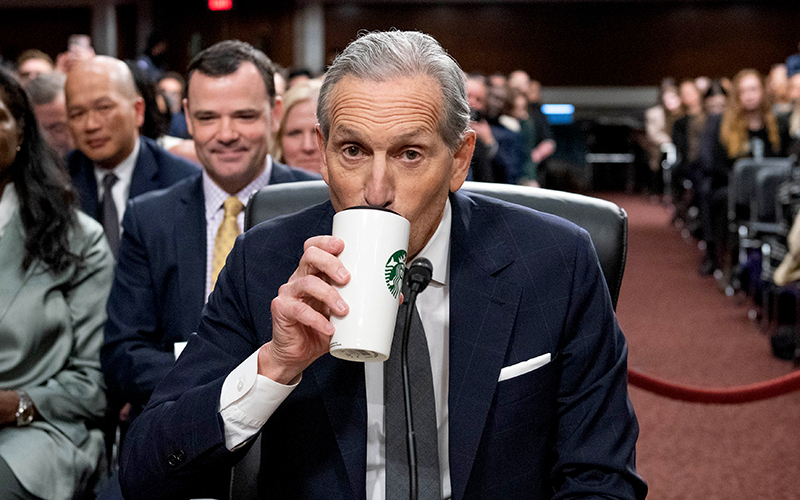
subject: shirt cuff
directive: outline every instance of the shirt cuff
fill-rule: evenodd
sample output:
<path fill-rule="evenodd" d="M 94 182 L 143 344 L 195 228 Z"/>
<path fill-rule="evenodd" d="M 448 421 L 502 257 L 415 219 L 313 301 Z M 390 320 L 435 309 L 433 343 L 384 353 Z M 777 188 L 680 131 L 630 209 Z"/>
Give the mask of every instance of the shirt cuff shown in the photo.
<path fill-rule="evenodd" d="M 258 374 L 258 349 L 226 377 L 222 387 L 220 398 L 220 414 L 223 420 L 226 446 L 229 450 L 235 449 L 257 433 L 275 411 L 299 384 L 300 380 L 294 385 L 284 385 Z"/>

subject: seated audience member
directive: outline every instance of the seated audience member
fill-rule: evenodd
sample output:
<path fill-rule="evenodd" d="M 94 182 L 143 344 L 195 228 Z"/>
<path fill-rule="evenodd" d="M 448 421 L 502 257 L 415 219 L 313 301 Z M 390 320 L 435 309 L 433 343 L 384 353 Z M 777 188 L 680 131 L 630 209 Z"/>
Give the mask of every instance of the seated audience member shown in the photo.
<path fill-rule="evenodd" d="M 16 66 L 13 62 L 3 58 L 2 54 L 0 54 L 0 69 L 4 69 L 12 73 L 16 74 Z M 1 51 L 2 47 L 0 47 Z"/>
<path fill-rule="evenodd" d="M 25 88 L 29 95 L 31 103 L 45 141 L 50 145 L 62 159 L 75 148 L 74 140 L 69 130 L 64 89 L 65 76 L 58 71 L 40 75 L 27 83 Z"/>
<path fill-rule="evenodd" d="M 528 92 L 529 106 L 532 108 L 536 107 L 540 109 L 542 104 L 541 93 L 541 82 L 534 79 L 530 79 L 530 83 L 528 87 Z"/>
<path fill-rule="evenodd" d="M 698 202 L 703 233 L 706 244 L 706 255 L 700 267 L 700 273 L 707 276 L 722 265 L 728 265 L 729 249 L 725 248 L 727 225 L 726 219 L 727 189 L 731 168 L 737 159 L 748 157 L 761 158 L 781 155 L 781 135 L 777 121 L 765 93 L 763 79 L 756 70 L 744 69 L 735 76 L 728 105 L 722 115 L 712 115 L 708 117 L 701 144 L 700 159 L 702 170 L 702 179 L 697 189 Z"/>
<path fill-rule="evenodd" d="M 533 123 L 529 118 L 528 109 L 528 100 L 526 94 L 513 87 L 509 87 L 506 106 L 500 120 L 505 127 L 519 132 L 520 136 L 523 159 L 522 158 L 521 178 L 517 181 L 521 184 L 537 187 L 539 186 L 537 179 L 537 166 L 532 160 L 531 154 L 535 146 L 535 135 Z"/>
<path fill-rule="evenodd" d="M 484 182 L 505 182 L 508 162 L 508 158 L 503 156 L 505 151 L 501 150 L 499 143 L 488 120 L 487 109 L 487 88 L 484 75 L 472 74 L 467 76 L 467 90 L 470 109 L 470 128 L 476 132 L 476 142 L 475 151 L 471 161 L 469 176 L 469 180 Z"/>
<path fill-rule="evenodd" d="M 499 170 L 492 163 L 497 151 L 497 146 L 488 124 L 485 119 L 486 100 L 487 96 L 485 79 L 484 75 L 472 74 L 467 76 L 467 88 L 470 110 L 471 129 L 476 132 L 476 144 L 470 167 L 468 180 L 482 182 L 494 182 L 498 176 L 495 170 Z"/>
<path fill-rule="evenodd" d="M 498 145 L 497 158 L 501 158 L 504 166 L 503 182 L 510 184 L 518 184 L 525 174 L 525 165 L 526 155 L 524 151 L 523 139 L 521 133 L 521 126 L 517 120 L 510 115 L 509 91 L 506 86 L 498 87 L 492 86 L 487 89 L 486 121 L 490 124 L 492 133 Z"/>
<path fill-rule="evenodd" d="M 499 72 L 491 74 L 488 78 L 488 86 L 492 88 L 504 89 L 507 85 L 507 77 L 502 73 Z"/>
<path fill-rule="evenodd" d="M 319 178 L 273 161 L 267 153 L 272 125 L 281 114 L 280 101 L 275 100 L 271 62 L 263 53 L 242 42 L 221 42 L 200 53 L 190 64 L 186 108 L 198 155 L 203 165 L 203 174 L 183 181 L 166 190 L 158 191 L 130 200 L 125 216 L 117 270 L 108 306 L 109 319 L 101 358 L 107 383 L 113 394 L 132 405 L 131 419 L 141 412 L 156 384 L 173 365 L 175 360 L 174 344 L 183 344 L 196 328 L 203 307 L 236 235 L 241 232 L 244 217 L 243 208 L 253 192 L 269 184 Z"/>
<path fill-rule="evenodd" d="M 788 57 L 785 63 L 787 70 L 787 77 L 790 78 L 795 75 L 800 73 L 800 53 L 792 55 Z M 800 42 L 798 45 L 798 49 L 800 49 Z"/>
<path fill-rule="evenodd" d="M 529 88 L 530 82 L 530 77 L 526 71 L 520 70 L 516 70 L 511 72 L 508 76 L 507 84 L 510 88 L 515 89 L 525 94 L 527 99 L 527 92 Z"/>
<path fill-rule="evenodd" d="M 775 285 L 782 287 L 789 285 L 793 282 L 800 282 L 800 217 L 796 216 L 787 235 L 787 252 L 780 264 L 775 270 L 773 278 Z"/>
<path fill-rule="evenodd" d="M 157 82 L 157 86 L 166 99 L 169 112 L 173 114 L 182 112 L 182 103 L 184 94 L 185 80 L 179 73 L 171 71 L 164 74 L 161 79 Z"/>
<path fill-rule="evenodd" d="M 165 58 L 168 47 L 168 41 L 165 33 L 158 29 L 154 29 L 148 37 L 144 52 L 136 59 L 135 64 L 146 73 L 147 77 L 153 82 L 158 82 L 166 71 L 166 63 Z"/>
<path fill-rule="evenodd" d="M 789 96 L 794 106 L 796 100 L 800 99 L 800 73 L 799 73 L 792 76 L 789 80 Z"/>
<path fill-rule="evenodd" d="M 789 94 L 792 100 L 793 108 L 786 120 L 787 132 L 786 143 L 784 148 L 784 155 L 789 156 L 800 157 L 800 73 L 793 76 L 790 80 Z"/>
<path fill-rule="evenodd" d="M 320 172 L 321 156 L 316 134 L 316 106 L 321 80 L 309 80 L 308 82 L 296 84 L 284 95 L 283 104 L 283 112 L 275 139 L 272 146 L 272 157 L 290 166 L 299 168 L 316 173 Z"/>
<path fill-rule="evenodd" d="M 701 96 L 694 80 L 684 80 L 679 87 L 679 92 L 684 115 L 673 123 L 671 142 L 675 145 L 677 159 L 674 171 L 673 182 L 676 187 L 681 185 L 684 179 L 690 180 L 693 185 L 699 181 L 698 174 L 700 170 L 699 159 L 700 145 L 706 121 L 706 117 Z"/>
<path fill-rule="evenodd" d="M 355 363 L 330 356 L 331 315 L 345 316 L 349 309 L 333 286 L 347 284 L 351 277 L 338 258 L 344 243 L 330 235 L 334 213 L 364 204 L 395 211 L 410 220 L 409 262 L 422 255 L 433 263 L 433 281 L 419 296 L 409 349 L 422 351 L 410 373 L 412 387 L 426 394 L 426 414 L 416 405 L 420 498 L 588 498 L 643 499 L 648 488 L 635 472 L 634 458 L 638 427 L 627 392 L 627 349 L 588 233 L 562 219 L 459 190 L 467 176 L 476 135 L 469 127 L 469 110 L 464 73 L 435 40 L 421 33 L 392 31 L 367 33 L 349 45 L 332 64 L 321 89 L 318 113 L 323 156 L 322 173 L 330 188 L 331 200 L 298 213 L 259 225 L 238 238 L 188 346 L 156 389 L 145 411 L 133 423 L 122 451 L 121 474 L 123 491 L 129 500 L 225 495 L 229 485 L 223 473 L 250 449 L 255 434 L 261 434 L 260 479 L 251 486 L 260 497 L 288 499 L 347 498 L 408 498 L 403 404 L 397 405 L 401 371 L 395 349 L 387 363 Z M 503 367 L 543 359 L 541 367 L 507 379 Z"/>
<path fill-rule="evenodd" d="M 167 187 L 189 176 L 197 175 L 199 169 L 189 162 L 164 151 L 153 140 L 140 136 L 139 129 L 144 123 L 145 108 L 144 99 L 138 95 L 131 71 L 124 62 L 105 56 L 97 56 L 91 59 L 79 62 L 68 74 L 65 88 L 69 125 L 78 149 L 69 156 L 67 160 L 73 183 L 79 192 L 82 210 L 102 223 L 115 256 L 119 244 L 120 226 L 128 199 L 146 192 Z"/>
<path fill-rule="evenodd" d="M 701 95 L 705 95 L 712 83 L 712 79 L 707 76 L 699 76 L 694 79 L 694 82 L 698 90 Z"/>
<path fill-rule="evenodd" d="M 529 96 L 529 119 L 532 120 L 534 133 L 534 148 L 531 154 L 532 161 L 537 165 L 537 168 L 542 167 L 546 160 L 556 152 L 556 144 L 551 126 L 546 116 L 541 109 L 542 104 L 540 95 L 541 89 L 541 83 L 532 79 L 528 94 Z"/>
<path fill-rule="evenodd" d="M 17 59 L 17 72 L 23 85 L 40 75 L 48 74 L 54 72 L 54 64 L 52 60 L 48 55 L 41 51 L 36 49 L 30 49 L 23 52 Z"/>
<path fill-rule="evenodd" d="M 709 85 L 708 89 L 703 93 L 703 105 L 707 116 L 714 115 L 720 115 L 724 112 L 728 99 L 728 92 L 719 80 L 713 80 Z"/>
<path fill-rule="evenodd" d="M 143 122 L 139 129 L 140 136 L 154 140 L 162 148 L 167 150 L 182 140 L 167 135 L 169 129 L 171 117 L 166 99 L 159 91 L 155 83 L 148 78 L 145 71 L 137 67 L 133 61 L 125 62 L 131 71 L 138 96 L 144 100 L 144 117 Z"/>
<path fill-rule="evenodd" d="M 106 314 L 105 307 L 113 273 L 113 259 L 99 224 L 77 210 L 73 202 L 73 192 L 63 164 L 45 144 L 24 91 L 10 74 L 0 69 L 0 261 L 0 284 L 0 342 L 3 354 L 0 358 L 0 499 L 72 500 L 91 492 L 103 455 L 103 433 L 97 428 L 107 406 L 98 356 Z"/>
<path fill-rule="evenodd" d="M 546 169 L 545 161 L 556 152 L 556 144 L 552 129 L 546 116 L 541 110 L 541 83 L 531 79 L 526 72 L 518 70 L 511 73 L 509 77 L 509 86 L 516 89 L 526 95 L 528 99 L 528 109 L 527 113 L 530 127 L 530 135 L 527 139 L 528 144 L 532 147 L 530 155 L 531 163 L 526 163 L 526 176 L 522 182 L 536 187 L 539 183 L 539 178 L 544 178 L 540 171 Z"/>
<path fill-rule="evenodd" d="M 171 117 L 169 129 L 167 135 L 183 139 L 190 139 L 186 123 L 186 118 L 183 109 L 183 99 L 185 83 L 183 77 L 178 73 L 170 71 L 164 74 L 158 82 L 158 87 L 165 97 Z"/>
<path fill-rule="evenodd" d="M 287 81 L 287 90 L 293 86 L 297 84 L 304 83 L 312 79 L 313 76 L 310 70 L 306 68 L 296 68 L 290 72 Z"/>
<path fill-rule="evenodd" d="M 645 128 L 650 171 L 649 187 L 652 194 L 660 194 L 663 190 L 661 173 L 662 169 L 662 145 L 671 143 L 671 137 L 673 124 L 681 115 L 681 100 L 674 82 L 670 77 L 663 80 L 659 90 L 658 104 L 645 110 Z"/>
<path fill-rule="evenodd" d="M 169 109 L 167 100 L 156 84 L 149 80 L 145 72 L 132 62 L 127 63 L 132 74 L 139 96 L 143 98 L 145 103 L 144 120 L 139 129 L 141 136 L 154 140 L 158 146 L 172 154 L 187 160 L 199 166 L 199 160 L 196 154 L 193 141 L 173 136 L 169 134 L 172 116 Z"/>
<path fill-rule="evenodd" d="M 773 106 L 773 112 L 777 115 L 791 112 L 792 105 L 789 96 L 788 88 L 789 84 L 787 70 L 785 64 L 775 64 L 771 68 L 766 80 L 767 96 Z"/>

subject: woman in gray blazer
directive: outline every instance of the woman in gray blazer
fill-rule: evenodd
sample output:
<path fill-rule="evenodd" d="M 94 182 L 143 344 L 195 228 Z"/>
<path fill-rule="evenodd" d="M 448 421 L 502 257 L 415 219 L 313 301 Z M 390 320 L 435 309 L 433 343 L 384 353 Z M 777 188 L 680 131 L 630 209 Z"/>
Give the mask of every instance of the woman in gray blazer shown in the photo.
<path fill-rule="evenodd" d="M 98 355 L 102 340 L 106 301 L 112 280 L 113 259 L 99 224 L 76 210 L 68 175 L 43 140 L 25 93 L 13 77 L 0 69 L 0 499 L 15 498 L 57 500 L 79 498 L 90 490 L 103 454 L 103 435 L 98 426 L 106 405 Z"/>

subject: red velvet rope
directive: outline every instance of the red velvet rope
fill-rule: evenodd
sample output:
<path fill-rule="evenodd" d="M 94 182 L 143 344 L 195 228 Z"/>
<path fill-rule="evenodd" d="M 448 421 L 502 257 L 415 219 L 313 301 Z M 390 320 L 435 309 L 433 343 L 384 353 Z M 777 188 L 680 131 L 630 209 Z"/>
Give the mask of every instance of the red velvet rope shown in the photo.
<path fill-rule="evenodd" d="M 634 369 L 628 369 L 628 382 L 632 385 L 653 393 L 669 398 L 687 402 L 713 404 L 738 404 L 763 400 L 786 394 L 800 389 L 800 370 L 791 373 L 774 379 L 749 385 L 726 388 L 705 388 L 694 386 L 687 386 L 676 384 L 644 374 Z"/>

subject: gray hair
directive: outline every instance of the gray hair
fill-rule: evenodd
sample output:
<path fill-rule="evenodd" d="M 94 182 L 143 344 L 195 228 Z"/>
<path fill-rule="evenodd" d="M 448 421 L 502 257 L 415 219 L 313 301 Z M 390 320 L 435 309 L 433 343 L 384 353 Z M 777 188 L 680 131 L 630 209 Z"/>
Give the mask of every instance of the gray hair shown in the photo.
<path fill-rule="evenodd" d="M 49 104 L 55 100 L 60 94 L 64 92 L 66 76 L 59 72 L 52 72 L 38 75 L 37 77 L 28 82 L 25 86 L 25 90 L 28 92 L 32 105 L 36 106 Z"/>
<path fill-rule="evenodd" d="M 318 100 L 317 115 L 323 137 L 328 140 L 330 128 L 330 105 L 331 93 L 338 82 L 348 76 L 359 79 L 380 82 L 419 75 L 426 75 L 436 80 L 441 87 L 443 103 L 443 116 L 439 124 L 439 133 L 450 151 L 456 151 L 469 127 L 469 109 L 464 74 L 457 63 L 432 36 L 413 31 L 388 31 L 365 33 L 349 45 L 337 56 L 325 77 Z"/>

